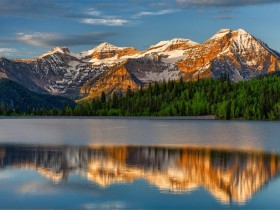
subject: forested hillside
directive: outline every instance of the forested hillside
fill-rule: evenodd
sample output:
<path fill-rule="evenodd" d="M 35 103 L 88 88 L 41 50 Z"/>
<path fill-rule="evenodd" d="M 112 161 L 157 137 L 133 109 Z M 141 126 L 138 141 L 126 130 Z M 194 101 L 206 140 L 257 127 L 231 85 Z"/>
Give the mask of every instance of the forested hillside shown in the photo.
<path fill-rule="evenodd" d="M 247 119 L 280 119 L 280 76 L 276 74 L 272 75 L 264 76 L 247 81 L 235 82 L 231 82 L 226 75 L 217 80 L 211 78 L 207 79 L 202 79 L 192 82 L 183 82 L 182 79 L 178 82 L 171 81 L 151 84 L 146 88 L 141 88 L 140 91 L 133 92 L 129 87 L 125 95 L 114 93 L 112 97 L 107 98 L 103 92 L 101 97 L 95 99 L 90 103 L 81 104 L 73 110 L 68 108 L 65 113 L 68 115 L 93 115 L 126 116 L 186 116 L 209 115 L 214 115 L 220 119 L 236 119 L 240 118 Z"/>
<path fill-rule="evenodd" d="M 211 78 L 190 82 L 185 82 L 181 79 L 179 82 L 171 81 L 165 81 L 148 85 L 135 92 L 129 86 L 125 94 L 119 93 L 115 93 L 110 97 L 106 97 L 104 92 L 98 97 L 89 102 L 76 105 L 70 100 L 62 97 L 58 97 L 36 94 L 25 89 L 13 82 L 5 79 L 0 80 L 0 85 L 1 91 L 0 98 L 2 103 L 1 108 L 1 114 L 38 115 L 83 116 L 186 116 L 215 115 L 217 119 L 246 119 L 261 120 L 268 119 L 273 120 L 280 119 L 280 78 L 279 74 L 273 74 L 252 79 L 252 80 L 237 82 L 231 82 L 226 74 L 217 80 Z M 12 94 L 14 101 L 9 99 Z M 3 113 L 3 107 L 7 110 Z"/>
<path fill-rule="evenodd" d="M 56 110 L 63 109 L 67 106 L 72 108 L 75 106 L 75 102 L 67 98 L 59 96 L 55 96 L 44 94 L 40 94 L 30 91 L 17 83 L 10 80 L 2 78 L 0 81 L 0 115 L 21 114 L 31 114 L 36 112 L 36 110 L 38 114 L 43 114 L 43 110 L 55 109 Z"/>

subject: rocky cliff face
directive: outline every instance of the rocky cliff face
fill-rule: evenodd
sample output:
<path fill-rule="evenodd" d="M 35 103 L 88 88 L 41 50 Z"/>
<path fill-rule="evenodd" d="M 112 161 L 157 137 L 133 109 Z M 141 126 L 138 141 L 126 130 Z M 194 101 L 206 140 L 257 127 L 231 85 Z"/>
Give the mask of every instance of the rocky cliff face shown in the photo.
<path fill-rule="evenodd" d="M 243 151 L 211 148 L 175 147 L 171 148 L 167 147 L 158 147 L 148 146 L 144 147 L 130 146 L 81 147 L 69 146 L 60 146 L 2 145 L 0 148 L 0 158 L 1 168 L 10 167 L 29 168 L 37 171 L 47 178 L 55 182 L 59 182 L 67 179 L 70 173 L 79 173 L 90 181 L 95 183 L 102 187 L 108 187 L 115 183 L 127 183 L 132 182 L 138 179 L 144 179 L 151 185 L 156 186 L 159 190 L 171 193 L 183 193 L 192 191 L 199 187 L 203 187 L 209 191 L 217 199 L 222 202 L 234 202 L 241 203 L 245 202 L 249 199 L 272 179 L 280 174 L 280 158 L 278 155 L 265 153 L 257 151 Z"/>
<path fill-rule="evenodd" d="M 137 89 L 141 86 L 150 82 L 173 79 L 171 80 L 176 80 L 182 77 L 187 81 L 199 78 L 210 77 L 218 78 L 223 73 L 227 73 L 232 81 L 247 80 L 258 75 L 276 71 L 280 71 L 280 54 L 270 48 L 264 43 L 248 33 L 241 29 L 234 31 L 227 29 L 222 29 L 204 43 L 200 44 L 187 39 L 174 39 L 167 41 L 163 41 L 151 46 L 146 51 L 139 51 L 134 48 L 128 47 L 117 47 L 108 43 L 103 43 L 91 50 L 77 54 L 71 53 L 69 49 L 58 47 L 32 60 L 9 60 L 4 58 L 0 58 L 0 76 L 9 78 L 34 91 L 67 96 L 74 98 L 85 98 L 81 100 L 89 100 L 99 95 L 103 91 L 109 95 L 114 92 L 125 91 L 129 85 L 133 89 Z"/>

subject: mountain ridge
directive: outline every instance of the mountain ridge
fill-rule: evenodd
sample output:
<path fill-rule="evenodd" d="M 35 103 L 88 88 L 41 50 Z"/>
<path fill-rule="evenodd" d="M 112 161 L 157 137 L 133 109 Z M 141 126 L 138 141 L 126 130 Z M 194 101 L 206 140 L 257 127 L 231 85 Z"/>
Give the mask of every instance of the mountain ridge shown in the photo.
<path fill-rule="evenodd" d="M 13 112 L 13 110 L 17 112 L 23 112 L 27 113 L 33 110 L 53 109 L 62 110 L 67 106 L 73 108 L 76 104 L 70 99 L 65 97 L 49 95 L 50 94 L 40 94 L 31 91 L 22 86 L 15 82 L 6 78 L 0 78 L 0 100 L 1 104 L 0 109 L 0 114 L 8 114 L 8 112 Z"/>
<path fill-rule="evenodd" d="M 232 81 L 248 80 L 256 76 L 276 71 L 280 71 L 280 54 L 276 51 L 270 48 L 263 42 L 242 29 L 235 30 L 227 29 L 221 29 L 211 37 L 203 43 L 198 43 L 188 39 L 178 38 L 159 42 L 150 46 L 145 51 L 140 51 L 132 47 L 119 47 L 106 42 L 102 43 L 94 48 L 90 50 L 79 53 L 72 53 L 67 47 L 57 47 L 33 59 L 0 59 L 0 69 L 2 74 L 26 87 L 34 91 L 70 97 L 76 99 L 83 99 L 90 100 L 104 92 L 109 96 L 114 92 L 124 92 L 130 85 L 133 89 L 137 89 L 146 84 L 152 82 L 166 80 L 177 80 L 181 77 L 186 81 L 209 77 L 219 78 L 220 74 L 227 74 Z M 120 70 L 117 66 L 122 66 Z"/>

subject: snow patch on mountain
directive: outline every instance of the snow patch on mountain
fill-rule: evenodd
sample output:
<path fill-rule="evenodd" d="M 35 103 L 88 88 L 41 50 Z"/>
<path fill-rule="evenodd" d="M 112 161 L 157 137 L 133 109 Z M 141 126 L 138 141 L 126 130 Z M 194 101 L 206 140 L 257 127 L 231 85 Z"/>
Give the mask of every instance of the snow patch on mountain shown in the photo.
<path fill-rule="evenodd" d="M 151 45 L 148 49 L 146 53 L 161 53 L 165 51 L 169 47 L 172 45 L 182 45 L 184 44 L 190 46 L 190 47 L 193 46 L 197 45 L 198 43 L 192 41 L 188 39 L 182 39 L 176 38 L 171 40 L 165 41 L 161 41 L 155 45 Z"/>
<path fill-rule="evenodd" d="M 118 47 L 107 42 L 103 42 L 105 43 L 102 43 L 94 48 L 90 50 L 84 51 L 80 53 L 79 54 L 79 59 L 84 59 L 89 56 L 91 56 L 93 53 L 98 52 L 96 53 L 101 52 L 109 52 L 117 50 L 122 50 L 126 48 L 124 47 Z M 97 60 L 89 60 L 89 62 L 93 62 Z"/>
<path fill-rule="evenodd" d="M 212 40 L 219 39 L 231 32 L 233 31 L 230 29 L 222 29 L 220 30 L 213 36 L 208 40 Z"/>
<path fill-rule="evenodd" d="M 45 53 L 38 57 L 39 59 L 45 57 L 49 55 L 52 55 L 56 53 L 67 54 L 69 55 L 70 54 L 70 50 L 68 48 L 64 47 L 56 47 L 51 50 Z"/>
<path fill-rule="evenodd" d="M 168 52 L 167 52 L 162 55 L 166 55 L 162 58 L 162 62 L 166 63 L 170 63 L 170 64 L 178 62 L 180 60 L 182 60 L 186 58 L 185 51 L 183 50 L 176 50 Z"/>
<path fill-rule="evenodd" d="M 93 52 L 102 52 L 107 51 L 105 52 L 116 50 L 121 50 L 125 48 L 123 47 L 118 47 L 107 42 L 105 42 L 99 45 L 93 49 Z"/>
<path fill-rule="evenodd" d="M 145 76 L 139 79 L 143 82 L 146 83 L 157 81 L 179 80 L 177 79 L 179 79 L 181 75 L 179 71 L 171 71 L 167 69 L 161 72 L 145 72 Z"/>

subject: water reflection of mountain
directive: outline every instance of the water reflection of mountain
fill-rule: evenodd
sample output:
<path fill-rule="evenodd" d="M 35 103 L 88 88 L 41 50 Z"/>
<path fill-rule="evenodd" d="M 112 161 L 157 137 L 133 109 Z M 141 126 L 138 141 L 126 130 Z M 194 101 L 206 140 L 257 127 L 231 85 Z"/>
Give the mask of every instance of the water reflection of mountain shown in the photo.
<path fill-rule="evenodd" d="M 279 174 L 280 168 L 280 156 L 273 154 L 252 151 L 248 152 L 235 150 L 222 150 L 206 148 L 172 147 L 151 147 L 147 146 L 143 147 L 131 146 L 82 147 L 68 146 L 43 146 L 9 145 L 2 145 L 0 148 L 0 163 L 2 168 L 8 167 L 27 168 L 34 169 L 46 177 L 56 182 L 63 180 L 67 180 L 69 173 L 78 172 L 87 177 L 87 179 L 103 187 L 106 187 L 114 183 L 126 182 L 132 182 L 138 179 L 144 179 L 152 185 L 166 191 L 180 193 L 193 190 L 200 186 L 205 188 L 211 192 L 216 198 L 223 202 L 233 201 L 238 203 L 247 201 L 270 180 Z"/>

